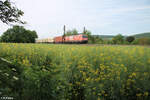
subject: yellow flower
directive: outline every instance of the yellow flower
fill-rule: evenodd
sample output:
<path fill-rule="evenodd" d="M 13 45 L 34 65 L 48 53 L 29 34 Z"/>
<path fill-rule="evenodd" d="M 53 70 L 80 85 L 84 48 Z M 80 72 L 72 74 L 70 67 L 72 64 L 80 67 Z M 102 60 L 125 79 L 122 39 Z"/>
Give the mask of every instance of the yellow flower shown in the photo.
<path fill-rule="evenodd" d="M 150 63 L 150 58 L 148 61 L 149 65 Z"/>
<path fill-rule="evenodd" d="M 147 76 L 149 74 L 146 72 L 144 72 L 144 76 Z"/>
<path fill-rule="evenodd" d="M 104 94 L 104 96 L 108 96 L 108 94 Z"/>
<path fill-rule="evenodd" d="M 94 87 L 93 90 L 96 90 L 96 87 Z"/>
<path fill-rule="evenodd" d="M 101 100 L 98 96 L 98 99 L 96 100 Z"/>
<path fill-rule="evenodd" d="M 96 93 L 97 92 L 93 92 L 94 96 Z"/>
<path fill-rule="evenodd" d="M 106 91 L 102 90 L 102 94 L 106 93 L 104 92 Z"/>
<path fill-rule="evenodd" d="M 99 96 L 101 96 L 101 93 L 98 93 Z"/>
<path fill-rule="evenodd" d="M 135 71 L 134 73 L 133 71 L 132 76 L 134 76 L 135 78 L 136 74 Z"/>
<path fill-rule="evenodd" d="M 144 96 L 148 96 L 150 94 L 148 92 L 144 92 Z"/>
<path fill-rule="evenodd" d="M 90 79 L 91 78 L 86 78 L 86 81 L 89 81 Z"/>
<path fill-rule="evenodd" d="M 142 93 L 139 93 L 135 95 L 138 97 L 142 96 Z"/>

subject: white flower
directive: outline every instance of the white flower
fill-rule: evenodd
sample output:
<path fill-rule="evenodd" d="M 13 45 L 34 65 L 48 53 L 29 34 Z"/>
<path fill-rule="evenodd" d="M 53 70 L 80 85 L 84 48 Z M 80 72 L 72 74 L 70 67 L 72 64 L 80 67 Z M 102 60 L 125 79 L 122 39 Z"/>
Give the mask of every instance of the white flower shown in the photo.
<path fill-rule="evenodd" d="M 8 73 L 4 73 L 4 75 L 9 76 L 9 74 Z"/>
<path fill-rule="evenodd" d="M 19 78 L 15 76 L 13 76 L 13 79 L 18 80 Z"/>

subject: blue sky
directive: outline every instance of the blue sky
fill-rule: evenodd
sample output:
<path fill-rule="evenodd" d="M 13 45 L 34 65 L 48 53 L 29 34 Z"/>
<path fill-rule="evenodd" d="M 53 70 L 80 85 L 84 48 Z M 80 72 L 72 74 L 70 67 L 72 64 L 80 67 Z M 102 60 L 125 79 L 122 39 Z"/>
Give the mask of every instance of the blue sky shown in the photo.
<path fill-rule="evenodd" d="M 17 7 L 23 10 L 25 14 L 22 18 L 23 20 L 27 21 L 27 25 L 23 25 L 28 29 L 35 30 L 39 36 L 39 38 L 44 38 L 57 36 L 62 35 L 63 31 L 63 25 L 66 25 L 67 29 L 71 29 L 75 28 L 80 32 L 82 32 L 84 26 L 94 34 L 105 35 L 109 34 L 111 35 L 115 35 L 120 33 L 124 35 L 130 35 L 138 33 L 146 32 L 150 32 L 150 0 L 14 0 L 15 3 Z M 0 23 L 0 35 L 9 28 L 12 27 L 6 25 L 1 22 Z"/>

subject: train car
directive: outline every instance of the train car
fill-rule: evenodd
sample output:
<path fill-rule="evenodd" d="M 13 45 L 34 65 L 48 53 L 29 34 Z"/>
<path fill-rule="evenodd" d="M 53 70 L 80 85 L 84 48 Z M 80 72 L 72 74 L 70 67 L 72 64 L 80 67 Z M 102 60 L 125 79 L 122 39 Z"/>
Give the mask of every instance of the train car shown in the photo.
<path fill-rule="evenodd" d="M 63 36 L 55 37 L 54 39 L 54 43 L 87 43 L 88 42 L 88 38 L 87 35 L 81 34 L 77 35 L 74 35 L 62 37 Z"/>
<path fill-rule="evenodd" d="M 56 37 L 54 39 L 54 43 L 62 43 L 63 41 L 63 37 L 61 36 Z"/>
<path fill-rule="evenodd" d="M 53 43 L 54 41 L 54 39 L 52 38 L 44 38 L 46 39 L 42 39 L 36 40 L 36 43 Z"/>

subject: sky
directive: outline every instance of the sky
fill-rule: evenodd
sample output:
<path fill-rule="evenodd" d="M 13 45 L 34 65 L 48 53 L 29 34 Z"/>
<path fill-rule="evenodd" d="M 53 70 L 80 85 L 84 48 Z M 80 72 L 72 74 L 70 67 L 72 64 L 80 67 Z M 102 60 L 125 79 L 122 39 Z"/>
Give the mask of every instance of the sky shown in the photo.
<path fill-rule="evenodd" d="M 27 24 L 23 25 L 26 29 L 35 30 L 40 38 L 45 38 L 58 36 L 63 34 L 63 26 L 66 25 L 67 30 L 70 30 L 76 28 L 79 32 L 80 34 L 83 30 L 83 27 L 86 27 L 86 29 L 91 31 L 93 35 L 115 35 L 119 34 L 128 35 L 138 34 L 136 33 L 150 32 L 150 0 L 12 0 L 16 6 L 24 12 L 24 16 L 21 19 L 27 22 Z M 5 24 L 0 21 L 0 35 L 7 30 L 7 29 L 12 27 Z"/>

